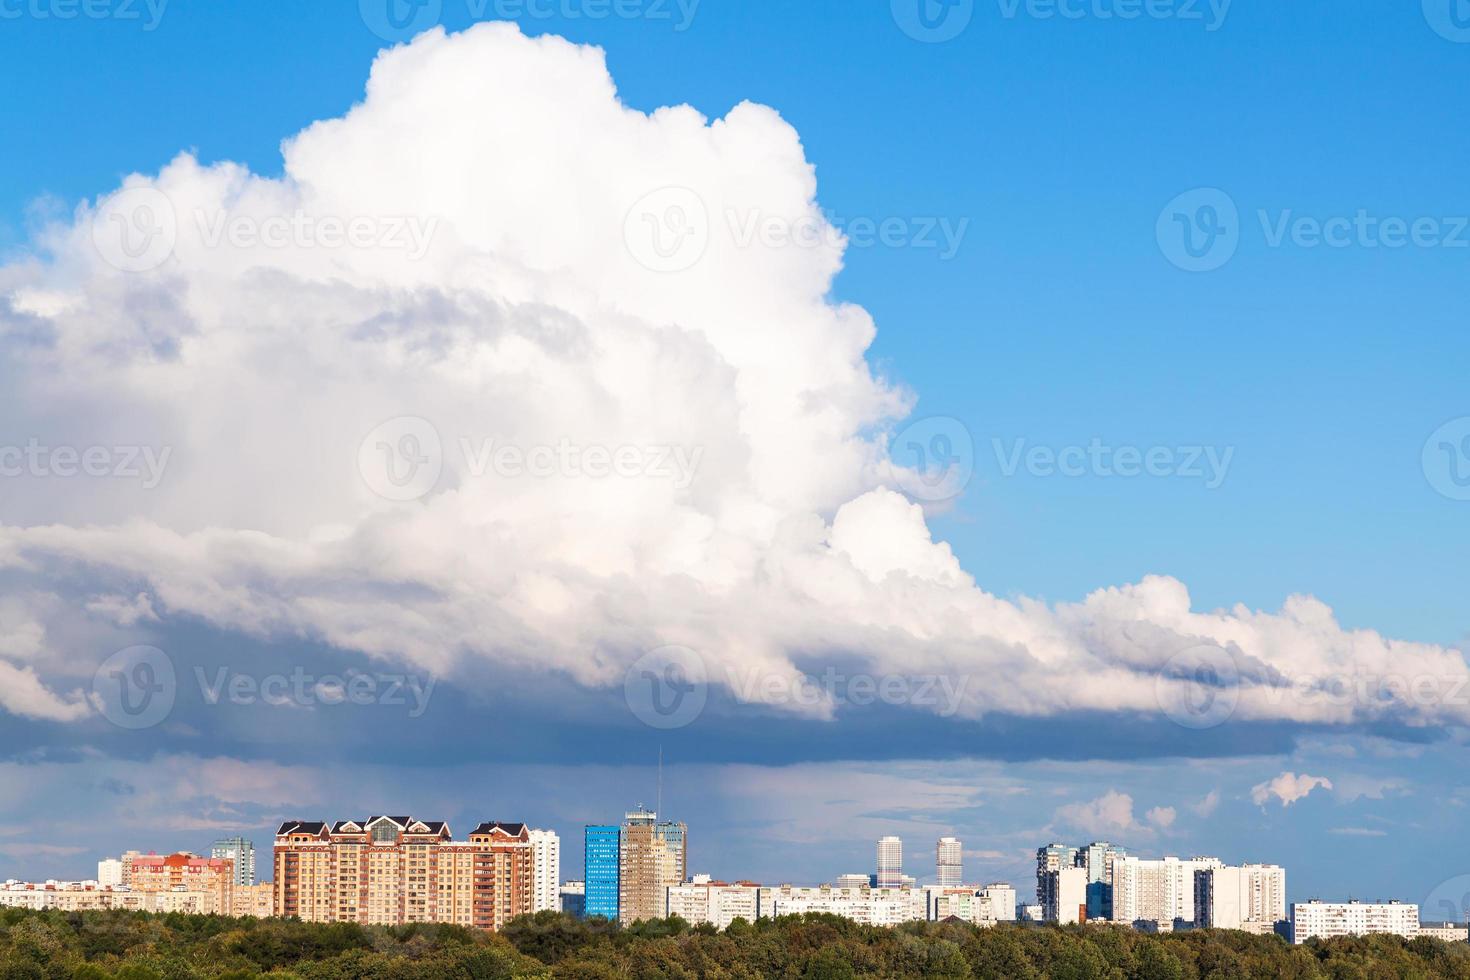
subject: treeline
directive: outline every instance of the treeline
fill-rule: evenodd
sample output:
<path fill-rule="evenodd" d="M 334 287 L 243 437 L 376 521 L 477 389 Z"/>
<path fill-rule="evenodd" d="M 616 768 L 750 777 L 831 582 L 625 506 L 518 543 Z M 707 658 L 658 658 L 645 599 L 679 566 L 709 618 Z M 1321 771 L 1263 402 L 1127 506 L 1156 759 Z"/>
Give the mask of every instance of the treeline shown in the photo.
<path fill-rule="evenodd" d="M 253 980 L 355 980 L 380 977 L 395 980 L 498 980 L 502 978 L 639 978 L 792 978 L 796 980 L 842 980 L 846 978 L 967 978 L 1085 980 L 1231 980 L 1235 978 L 1333 978 L 1339 980 L 1394 978 L 1470 978 L 1470 944 L 1379 936 L 1292 947 L 1277 937 L 1208 931 L 1152 936 L 1106 927 L 980 929 L 960 923 L 915 923 L 895 929 L 871 928 L 826 915 L 747 923 L 739 921 L 723 934 L 674 919 L 621 928 L 599 920 L 584 923 L 551 912 L 517 919 L 503 934 L 491 935 L 449 926 L 362 927 L 357 925 L 117 912 L 40 912 L 0 909 L 0 980 Z"/>

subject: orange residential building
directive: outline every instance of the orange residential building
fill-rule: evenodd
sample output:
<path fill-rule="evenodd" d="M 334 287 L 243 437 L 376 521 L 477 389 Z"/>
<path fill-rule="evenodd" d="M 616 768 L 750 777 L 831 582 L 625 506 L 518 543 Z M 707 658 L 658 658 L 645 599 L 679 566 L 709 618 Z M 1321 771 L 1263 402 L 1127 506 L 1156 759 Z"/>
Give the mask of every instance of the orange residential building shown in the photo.
<path fill-rule="evenodd" d="M 501 929 L 512 918 L 532 911 L 534 868 L 529 829 L 522 823 L 484 823 L 471 832 L 467 841 L 455 841 L 446 823 L 401 816 L 374 816 L 365 821 L 342 821 L 330 826 L 322 821 L 287 821 L 277 831 L 274 850 L 274 914 L 310 921 L 393 925 L 417 922 L 442 922 L 489 930 Z"/>
<path fill-rule="evenodd" d="M 123 880 L 132 891 L 144 893 L 179 892 L 199 893 L 204 896 L 202 913 L 230 915 L 234 904 L 234 862 L 227 858 L 207 858 L 187 853 L 163 855 L 128 852 L 123 856 Z"/>

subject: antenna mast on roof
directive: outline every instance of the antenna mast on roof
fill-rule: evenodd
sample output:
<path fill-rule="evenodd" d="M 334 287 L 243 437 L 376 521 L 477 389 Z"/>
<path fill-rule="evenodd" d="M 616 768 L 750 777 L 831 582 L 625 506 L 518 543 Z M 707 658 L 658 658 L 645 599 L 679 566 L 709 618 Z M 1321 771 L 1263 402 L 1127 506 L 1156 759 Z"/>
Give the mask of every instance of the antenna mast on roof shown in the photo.
<path fill-rule="evenodd" d="M 661 799 L 662 791 L 662 747 L 660 743 L 658 754 L 658 762 L 657 779 L 656 802 L 655 813 L 662 813 Z"/>

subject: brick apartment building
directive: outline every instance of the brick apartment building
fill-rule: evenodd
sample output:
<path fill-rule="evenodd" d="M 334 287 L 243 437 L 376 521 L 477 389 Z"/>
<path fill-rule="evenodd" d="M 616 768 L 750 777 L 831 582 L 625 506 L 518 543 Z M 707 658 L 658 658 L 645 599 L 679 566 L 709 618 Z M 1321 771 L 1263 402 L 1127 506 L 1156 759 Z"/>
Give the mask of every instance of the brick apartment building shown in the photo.
<path fill-rule="evenodd" d="M 403 816 L 374 816 L 365 821 L 342 821 L 332 825 L 310 821 L 287 821 L 278 829 L 274 844 L 275 914 L 310 921 L 393 925 L 417 922 L 438 922 L 496 931 L 518 915 L 533 911 L 534 861 L 529 829 L 522 823 L 482 823 L 463 841 L 455 841 L 446 823 Z"/>

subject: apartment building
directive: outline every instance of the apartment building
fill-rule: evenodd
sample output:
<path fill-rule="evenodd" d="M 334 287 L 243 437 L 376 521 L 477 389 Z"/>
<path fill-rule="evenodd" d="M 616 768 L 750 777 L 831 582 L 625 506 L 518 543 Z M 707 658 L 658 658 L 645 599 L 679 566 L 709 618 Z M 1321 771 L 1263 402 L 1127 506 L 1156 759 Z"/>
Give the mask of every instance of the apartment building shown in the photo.
<path fill-rule="evenodd" d="M 881 888 L 896 888 L 902 884 L 902 840 L 896 836 L 886 836 L 879 839 L 876 846 L 876 875 L 874 881 L 875 886 Z"/>
<path fill-rule="evenodd" d="M 942 837 L 936 843 L 936 885 L 955 889 L 963 884 L 963 846 L 961 841 L 954 837 Z"/>
<path fill-rule="evenodd" d="M 713 880 L 707 875 L 696 875 L 690 882 L 667 887 L 667 915 L 680 917 L 692 924 L 712 924 L 723 931 L 738 917 L 753 923 L 760 916 L 760 884 L 746 881 L 731 883 Z"/>
<path fill-rule="evenodd" d="M 117 858 L 104 858 L 97 863 L 97 881 L 100 886 L 109 887 L 120 887 L 123 883 L 123 862 Z"/>
<path fill-rule="evenodd" d="M 615 920 L 619 917 L 620 873 L 619 865 L 621 828 L 616 824 L 588 825 L 584 828 L 584 894 L 583 909 L 585 917 Z"/>
<path fill-rule="evenodd" d="M 256 882 L 255 848 L 253 842 L 242 837 L 233 837 L 216 840 L 212 846 L 211 857 L 218 859 L 231 859 L 234 863 L 236 887 L 253 886 Z"/>
<path fill-rule="evenodd" d="M 1176 923 L 1193 924 L 1195 920 L 1195 872 L 1223 867 L 1223 862 L 1214 857 L 1196 857 L 1184 860 L 1171 855 L 1154 861 L 1131 856 L 1124 856 L 1114 862 L 1112 891 L 1113 921 L 1171 930 Z"/>
<path fill-rule="evenodd" d="M 561 884 L 559 891 L 559 899 L 563 913 L 578 919 L 583 919 L 587 917 L 586 908 L 586 881 L 570 880 Z"/>
<path fill-rule="evenodd" d="M 268 918 L 274 916 L 274 887 L 272 882 L 263 882 L 243 886 L 235 885 L 230 914 L 236 917 Z"/>
<path fill-rule="evenodd" d="M 233 904 L 235 873 L 234 862 L 227 858 L 207 858 L 183 852 L 168 855 L 146 854 L 130 851 L 122 859 L 122 876 L 125 886 L 134 892 L 149 893 L 176 892 L 197 893 L 205 896 L 204 914 L 230 915 Z"/>
<path fill-rule="evenodd" d="M 684 823 L 659 821 L 656 812 L 640 809 L 627 813 L 620 831 L 618 858 L 618 919 L 625 923 L 666 917 L 667 888 L 684 883 L 687 876 L 687 829 Z"/>
<path fill-rule="evenodd" d="M 499 930 L 519 915 L 529 914 L 533 909 L 534 871 L 529 829 L 522 823 L 486 822 L 470 831 L 468 848 L 474 852 L 474 927 Z"/>
<path fill-rule="evenodd" d="M 1234 929 L 1260 934 L 1268 934 L 1286 927 L 1286 901 L 1285 870 L 1277 865 L 1248 864 L 1237 867 L 1206 868 L 1195 872 L 1195 924 L 1203 928 Z"/>
<path fill-rule="evenodd" d="M 1470 927 L 1465 923 L 1443 922 L 1420 922 L 1417 935 L 1438 939 L 1447 942 L 1464 942 L 1470 939 Z"/>
<path fill-rule="evenodd" d="M 1043 915 L 1045 921 L 1062 925 L 1075 924 L 1088 921 L 1088 871 L 1085 867 L 1073 866 L 1045 872 Z"/>
<path fill-rule="evenodd" d="M 1007 882 L 992 882 L 982 886 L 977 893 L 980 898 L 989 904 L 993 920 L 997 922 L 1016 922 L 1018 906 L 1015 887 Z"/>
<path fill-rule="evenodd" d="M 533 856 L 533 887 L 532 912 L 561 911 L 560 888 L 560 838 L 554 831 L 535 829 L 529 832 Z"/>
<path fill-rule="evenodd" d="M 826 913 L 848 918 L 863 924 L 879 926 L 894 926 L 911 921 L 922 921 L 928 918 L 927 896 L 923 890 L 911 888 L 839 888 L 828 885 L 809 887 L 783 886 L 760 889 L 761 917 Z"/>
<path fill-rule="evenodd" d="M 1343 936 L 1359 936 L 1384 933 L 1397 935 L 1411 940 L 1419 934 L 1419 905 L 1395 901 L 1374 903 L 1355 901 L 1332 903 L 1314 899 L 1305 903 L 1295 903 L 1292 907 L 1292 935 L 1294 943 L 1301 944 L 1313 938 L 1328 939 Z"/>
<path fill-rule="evenodd" d="M 8 881 L 0 886 L 0 907 L 22 908 L 33 910 L 57 910 L 69 912 L 119 910 L 159 913 L 210 914 L 217 898 L 209 893 L 193 891 L 164 891 L 140 892 L 121 887 L 101 886 L 94 882 L 66 882 L 50 881 L 43 883 Z"/>
<path fill-rule="evenodd" d="M 1096 841 L 1079 848 L 1076 857 L 1076 866 L 1086 869 L 1088 878 L 1087 891 L 1087 920 L 1101 920 L 1112 919 L 1114 906 L 1112 902 L 1114 871 L 1117 861 L 1128 855 L 1125 849 L 1106 841 Z"/>
<path fill-rule="evenodd" d="M 728 883 L 703 875 L 666 889 L 668 913 L 695 924 L 708 923 L 725 930 L 738 917 L 754 922 L 758 918 L 821 912 L 876 926 L 895 926 L 906 922 L 957 918 L 983 927 L 1016 920 L 1015 888 L 1007 883 L 994 883 L 979 887 L 942 888 L 938 886 L 878 888 L 866 884 L 847 886 L 763 886 L 747 881 Z"/>
<path fill-rule="evenodd" d="M 1077 920 L 1113 919 L 1113 881 L 1117 862 L 1128 855 L 1125 849 L 1107 841 L 1095 841 L 1079 847 L 1054 842 L 1037 850 L 1037 903 L 1041 905 L 1047 921 L 1059 921 L 1054 916 L 1063 903 L 1050 890 L 1062 879 L 1054 876 L 1054 872 L 1080 867 L 1086 874 L 1085 912 L 1078 915 Z M 1067 877 L 1069 885 L 1073 883 L 1072 876 Z M 1070 894 L 1065 905 L 1071 906 Z M 1046 913 L 1048 909 L 1054 910 L 1051 916 Z"/>
<path fill-rule="evenodd" d="M 275 913 L 311 921 L 393 925 L 416 922 L 442 922 L 496 931 L 516 916 L 532 911 L 534 883 L 533 853 L 528 827 L 519 823 L 484 823 L 474 829 L 465 841 L 455 841 L 446 822 L 422 821 L 406 816 L 373 816 L 364 821 L 341 821 L 333 825 L 312 821 L 287 821 L 278 829 L 274 846 Z"/>
<path fill-rule="evenodd" d="M 927 918 L 932 921 L 941 921 L 951 917 L 982 927 L 1016 920 L 1016 896 L 1014 887 L 1004 883 L 992 883 L 979 888 L 963 886 L 957 888 L 935 887 L 924 889 L 927 900 Z"/>
<path fill-rule="evenodd" d="M 1036 889 L 1037 904 L 1041 906 L 1043 917 L 1049 907 L 1053 909 L 1057 906 L 1057 898 L 1051 892 L 1057 881 L 1051 873 L 1076 866 L 1079 852 L 1078 848 L 1060 843 L 1052 843 L 1037 850 Z"/>

